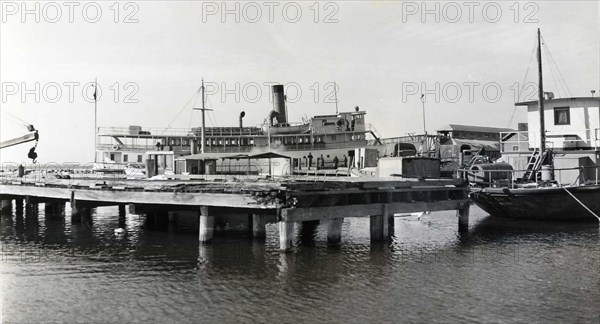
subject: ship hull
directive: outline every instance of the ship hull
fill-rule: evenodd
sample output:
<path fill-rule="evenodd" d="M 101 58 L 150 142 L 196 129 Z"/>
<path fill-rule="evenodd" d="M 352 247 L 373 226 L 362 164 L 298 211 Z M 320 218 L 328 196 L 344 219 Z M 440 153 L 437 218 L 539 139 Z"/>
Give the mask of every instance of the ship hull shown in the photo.
<path fill-rule="evenodd" d="M 563 187 L 527 189 L 529 188 L 514 189 L 502 188 L 486 188 L 481 191 L 471 193 L 472 200 L 481 208 L 492 216 L 523 219 L 546 220 L 585 220 L 594 219 L 593 215 L 576 200 L 578 200 L 596 214 L 600 214 L 600 185 L 586 185 L 588 186 L 570 187 L 565 188 L 578 199 L 574 199 Z"/>

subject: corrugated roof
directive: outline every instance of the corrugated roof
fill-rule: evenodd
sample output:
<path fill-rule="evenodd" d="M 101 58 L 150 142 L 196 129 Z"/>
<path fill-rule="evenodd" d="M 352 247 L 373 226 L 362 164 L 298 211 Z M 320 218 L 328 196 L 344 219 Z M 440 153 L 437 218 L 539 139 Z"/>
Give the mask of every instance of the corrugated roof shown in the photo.
<path fill-rule="evenodd" d="M 454 124 L 450 124 L 445 128 L 439 129 L 438 132 L 443 131 L 463 131 L 470 132 L 491 133 L 495 133 L 515 131 L 514 129 L 505 128 L 489 127 L 480 126 L 462 125 Z"/>

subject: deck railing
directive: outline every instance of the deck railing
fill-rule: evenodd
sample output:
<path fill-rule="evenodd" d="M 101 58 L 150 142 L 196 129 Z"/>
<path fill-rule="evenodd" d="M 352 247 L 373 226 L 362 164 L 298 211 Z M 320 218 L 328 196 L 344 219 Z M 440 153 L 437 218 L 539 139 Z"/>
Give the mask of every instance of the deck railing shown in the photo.
<path fill-rule="evenodd" d="M 597 151 L 600 149 L 600 127 L 593 129 L 578 129 L 555 131 L 546 131 L 546 148 L 554 150 L 570 150 L 582 148 L 591 148 Z M 539 138 L 535 137 L 540 135 L 533 132 L 533 138 L 529 138 L 529 131 L 516 131 L 514 132 L 500 132 L 500 138 L 501 152 L 525 152 L 531 150 L 530 142 L 538 144 Z"/>
<path fill-rule="evenodd" d="M 456 177 L 467 180 L 472 183 L 482 187 L 502 187 L 515 188 L 530 182 L 522 181 L 523 174 L 532 173 L 532 179 L 540 180 L 543 182 L 546 178 L 551 179 L 554 181 L 546 180 L 548 182 L 555 182 L 557 186 L 572 185 L 577 183 L 584 184 L 600 184 L 600 166 L 581 166 L 583 167 L 561 168 L 552 168 L 536 170 L 488 170 L 460 169 L 456 171 Z M 562 183 L 565 173 L 572 173 L 574 172 L 579 173 L 574 182 L 566 183 Z"/>
<path fill-rule="evenodd" d="M 132 130 L 128 127 L 98 127 L 98 135 L 103 136 L 139 136 L 162 137 L 177 137 L 200 136 L 201 132 L 201 127 L 185 128 L 144 128 L 137 130 Z M 229 136 L 252 135 L 265 135 L 265 133 L 261 127 L 244 127 L 240 129 L 239 127 L 206 127 L 205 136 Z"/>

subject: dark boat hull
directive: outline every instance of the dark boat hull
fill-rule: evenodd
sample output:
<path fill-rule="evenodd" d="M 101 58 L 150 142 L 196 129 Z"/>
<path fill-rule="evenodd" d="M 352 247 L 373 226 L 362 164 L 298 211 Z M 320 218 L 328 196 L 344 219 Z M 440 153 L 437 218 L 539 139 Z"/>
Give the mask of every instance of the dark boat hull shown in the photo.
<path fill-rule="evenodd" d="M 475 204 L 493 216 L 525 219 L 548 220 L 577 220 L 594 219 L 594 216 L 562 188 L 552 187 L 554 188 L 519 189 L 497 188 L 486 188 L 479 192 L 474 192 L 470 194 Z M 568 187 L 567 190 L 571 193 L 586 206 L 596 214 L 600 214 L 600 185 L 589 185 L 577 187 Z"/>

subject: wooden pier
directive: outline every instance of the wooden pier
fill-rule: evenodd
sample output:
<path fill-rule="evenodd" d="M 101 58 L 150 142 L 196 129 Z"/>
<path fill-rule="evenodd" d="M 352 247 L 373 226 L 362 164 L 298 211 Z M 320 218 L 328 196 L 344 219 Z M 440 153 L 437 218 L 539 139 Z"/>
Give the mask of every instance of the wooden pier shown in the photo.
<path fill-rule="evenodd" d="M 248 180 L 239 182 L 179 181 L 143 181 L 121 180 L 115 181 L 91 180 L 63 180 L 41 181 L 13 178 L 3 180 L 0 184 L 1 210 L 12 208 L 12 199 L 22 206 L 24 199 L 28 205 L 43 202 L 50 206 L 70 203 L 73 221 L 90 216 L 90 209 L 101 206 L 119 205 L 119 214 L 125 214 L 125 206 L 130 205 L 138 212 L 171 219 L 175 211 L 193 211 L 199 216 L 199 242 L 204 243 L 212 241 L 216 224 L 224 214 L 245 215 L 254 238 L 265 238 L 265 223 L 277 222 L 279 227 L 280 249 L 285 250 L 292 248 L 295 223 L 327 222 L 327 241 L 331 244 L 340 244 L 342 237 L 342 222 L 345 217 L 370 217 L 371 241 L 386 241 L 393 232 L 393 215 L 399 213 L 451 210 L 457 210 L 459 231 L 467 228 L 469 215 L 468 188 L 463 180 L 448 179 L 401 181 L 394 178 L 332 178 L 316 182 L 300 178 L 273 180 Z"/>

